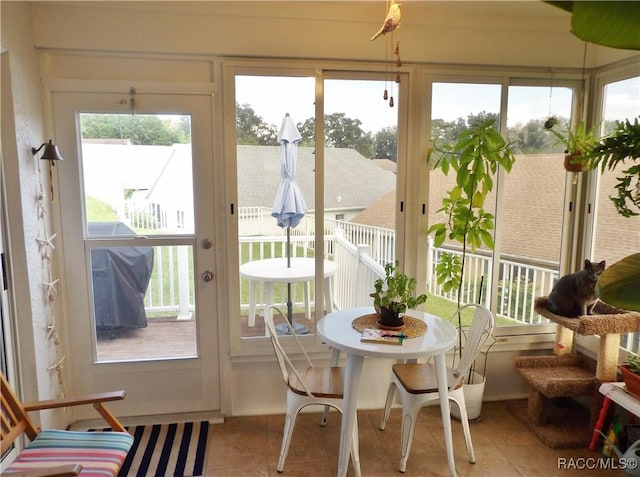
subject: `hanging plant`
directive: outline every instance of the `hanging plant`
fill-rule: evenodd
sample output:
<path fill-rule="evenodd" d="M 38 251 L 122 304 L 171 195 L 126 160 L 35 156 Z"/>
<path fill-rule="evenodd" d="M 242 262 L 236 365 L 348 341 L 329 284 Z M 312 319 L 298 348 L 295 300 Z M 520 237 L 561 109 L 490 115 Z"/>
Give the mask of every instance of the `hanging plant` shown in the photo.
<path fill-rule="evenodd" d="M 583 172 L 589 169 L 589 163 L 592 157 L 591 153 L 594 147 L 597 143 L 597 127 L 588 130 L 582 120 L 573 130 L 567 125 L 560 131 L 554 128 L 560 123 L 555 117 L 550 117 L 544 124 L 544 129 L 548 131 L 556 137 L 557 141 L 555 144 L 562 144 L 565 149 L 564 168 L 570 172 Z"/>

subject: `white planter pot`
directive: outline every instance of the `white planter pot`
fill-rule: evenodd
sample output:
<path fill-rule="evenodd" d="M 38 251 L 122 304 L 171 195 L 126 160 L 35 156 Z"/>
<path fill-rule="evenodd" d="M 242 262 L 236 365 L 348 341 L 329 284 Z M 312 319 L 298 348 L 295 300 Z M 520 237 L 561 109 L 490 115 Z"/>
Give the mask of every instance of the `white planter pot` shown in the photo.
<path fill-rule="evenodd" d="M 463 391 L 468 418 L 469 420 L 473 420 L 479 418 L 481 414 L 482 402 L 486 380 L 485 376 L 475 371 L 474 371 L 470 382 L 463 385 Z M 460 414 L 458 406 L 455 402 L 451 402 L 450 415 L 456 419 L 460 419 Z"/>

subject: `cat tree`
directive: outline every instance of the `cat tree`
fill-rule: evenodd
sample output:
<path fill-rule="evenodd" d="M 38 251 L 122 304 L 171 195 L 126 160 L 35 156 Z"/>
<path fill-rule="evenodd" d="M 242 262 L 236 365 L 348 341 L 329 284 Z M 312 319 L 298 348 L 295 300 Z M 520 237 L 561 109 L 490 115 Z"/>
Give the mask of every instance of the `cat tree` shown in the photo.
<path fill-rule="evenodd" d="M 547 297 L 538 297 L 535 302 L 535 311 L 558 325 L 553 355 L 545 356 L 517 357 L 515 365 L 517 371 L 531 387 L 527 405 L 527 422 L 530 428 L 544 443 L 553 448 L 586 447 L 589 443 L 603 398 L 598 391 L 600 384 L 604 382 L 617 381 L 618 353 L 621 333 L 640 332 L 640 313 L 619 309 L 601 302 L 596 305 L 592 315 L 570 318 L 554 314 L 547 307 Z M 583 336 L 600 335 L 597 361 L 572 351 L 575 333 Z M 566 398 L 591 397 L 591 406 L 587 414 L 577 403 L 568 402 Z"/>

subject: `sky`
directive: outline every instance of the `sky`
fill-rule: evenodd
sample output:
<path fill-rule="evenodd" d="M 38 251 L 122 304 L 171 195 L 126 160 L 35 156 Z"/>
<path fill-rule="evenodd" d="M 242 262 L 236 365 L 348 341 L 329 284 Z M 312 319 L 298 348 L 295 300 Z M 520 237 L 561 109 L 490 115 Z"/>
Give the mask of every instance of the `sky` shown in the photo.
<path fill-rule="evenodd" d="M 239 104 L 250 104 L 256 113 L 266 122 L 280 127 L 284 115 L 288 112 L 296 124 L 314 116 L 314 77 L 282 77 L 238 76 L 236 80 L 236 97 Z M 397 124 L 397 87 L 394 82 L 333 80 L 327 79 L 325 83 L 325 115 L 343 111 L 347 117 L 361 119 L 363 130 L 374 133 L 383 128 Z M 500 105 L 500 85 L 453 83 L 435 83 L 432 104 L 433 117 L 451 121 L 484 111 L 498 113 Z M 544 119 L 552 115 L 569 117 L 571 110 L 571 90 L 564 87 L 528 87 L 512 86 L 509 91 L 508 126 L 527 122 L 531 119 Z M 605 119 L 635 118 L 640 114 L 640 77 L 608 85 L 605 112 Z M 395 96 L 396 106 L 391 108 L 382 98 L 385 87 Z"/>

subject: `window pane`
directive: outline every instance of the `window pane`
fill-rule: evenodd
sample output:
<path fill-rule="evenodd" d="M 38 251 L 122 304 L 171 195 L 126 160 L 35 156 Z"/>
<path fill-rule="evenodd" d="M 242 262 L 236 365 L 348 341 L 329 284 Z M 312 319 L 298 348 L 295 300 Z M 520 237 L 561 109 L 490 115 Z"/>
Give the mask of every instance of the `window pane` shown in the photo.
<path fill-rule="evenodd" d="M 194 219 L 191 132 L 191 117 L 186 115 L 104 114 L 81 113 L 82 141 L 82 171 L 86 229 L 85 245 L 89 251 L 97 361 L 114 361 L 193 357 L 197 355 L 197 345 L 192 246 L 186 245 L 140 246 L 147 236 L 170 241 L 182 236 L 194 234 Z"/>
<path fill-rule="evenodd" d="M 326 246 L 327 258 L 337 264 L 338 270 L 334 285 L 334 301 L 339 308 L 373 305 L 369 295 L 373 290 L 373 283 L 386 263 L 395 261 L 396 236 L 395 231 L 397 146 L 397 133 L 400 85 L 381 79 L 328 79 L 324 81 L 325 107 L 325 234 L 333 240 Z M 394 108 L 382 98 L 386 89 L 394 98 Z"/>
<path fill-rule="evenodd" d="M 312 310 L 315 305 L 313 281 L 315 271 L 314 262 L 315 239 L 314 234 L 315 158 L 314 151 L 315 79 L 310 77 L 250 76 L 238 75 L 236 81 L 237 190 L 238 198 L 238 239 L 239 243 L 241 336 L 245 338 L 265 336 L 262 314 L 266 305 L 273 303 L 286 313 L 291 302 L 291 320 L 297 323 L 297 332 L 313 332 L 314 326 Z M 295 190 L 300 210 L 303 214 L 302 200 L 306 205 L 306 212 L 298 223 L 295 219 L 289 226 L 272 216 L 277 195 L 282 191 L 281 186 Z M 290 146 L 286 151 L 278 140 L 287 113 L 291 123 L 283 137 Z M 299 139 L 289 138 L 288 133 L 299 133 Z M 283 168 L 284 157 L 292 162 Z"/>
<path fill-rule="evenodd" d="M 138 247 L 115 246 L 91 249 L 91 262 L 93 293 L 93 301 L 97 340 L 97 361 L 147 360 L 152 359 L 193 357 L 197 355 L 195 319 L 193 270 L 191 265 L 192 251 L 191 246 L 172 246 Z M 90 229 L 113 228 L 113 223 L 90 223 Z M 125 226 L 121 223 L 116 225 L 116 231 L 122 230 Z"/>
<path fill-rule="evenodd" d="M 489 84 L 444 83 L 434 83 L 432 87 L 432 128 L 431 135 L 435 149 L 445 144 L 454 145 L 461 131 L 478 119 L 495 118 L 497 128 L 499 121 L 501 86 Z M 447 239 L 441 248 L 435 249 L 430 236 L 428 254 L 427 281 L 431 295 L 426 304 L 427 311 L 443 316 L 451 316 L 457 305 L 457 289 L 448 292 L 441 286 L 437 284 L 435 268 L 445 253 L 460 260 L 462 255 L 461 243 Z M 473 253 L 467 250 L 461 303 L 490 303 L 487 290 L 491 290 L 492 252 L 485 248 L 479 248 Z M 455 176 L 451 171 L 447 176 L 438 168 L 430 171 L 429 225 L 448 220 L 441 212 L 437 212 L 443 205 L 443 199 L 455 185 Z M 487 212 L 493 213 L 495 209 L 495 187 L 493 192 L 486 197 L 484 208 Z"/>
<path fill-rule="evenodd" d="M 190 117 L 179 115 L 150 115 L 96 114 L 82 113 L 80 117 L 82 130 L 82 157 L 85 200 L 86 222 L 123 220 L 137 233 L 146 235 L 163 234 L 194 234 L 193 183 L 191 158 Z"/>
<path fill-rule="evenodd" d="M 598 173 L 599 177 L 596 204 L 594 231 L 594 240 L 592 258 L 597 261 L 605 260 L 608 266 L 629 255 L 636 253 L 640 250 L 640 216 L 634 216 L 626 218 L 619 214 L 610 197 L 618 196 L 615 188 L 619 178 L 624 176 L 621 171 L 627 168 L 632 164 L 628 162 L 624 164 L 620 164 L 613 170 L 607 170 L 603 173 Z M 631 122 L 640 115 L 640 76 L 609 84 L 605 86 L 603 124 L 605 133 L 610 133 L 613 129 L 615 121 L 629 120 Z M 640 353 L 640 333 L 621 335 L 621 346 L 636 353 Z M 633 182 L 630 187 L 635 187 Z"/>
<path fill-rule="evenodd" d="M 565 87 L 510 86 L 507 116 L 508 139 L 514 146 L 516 161 L 510 173 L 504 175 L 503 220 L 501 256 L 501 274 L 498 291 L 498 314 L 514 321 L 503 324 L 520 324 L 546 322 L 544 318 L 533 312 L 533 301 L 535 297 L 548 294 L 558 274 L 560 259 L 563 222 L 564 196 L 566 174 L 563 164 L 564 153 L 555 144 L 555 138 L 542 127 L 549 116 L 554 116 L 561 122 L 569 125 L 573 90 Z"/>

